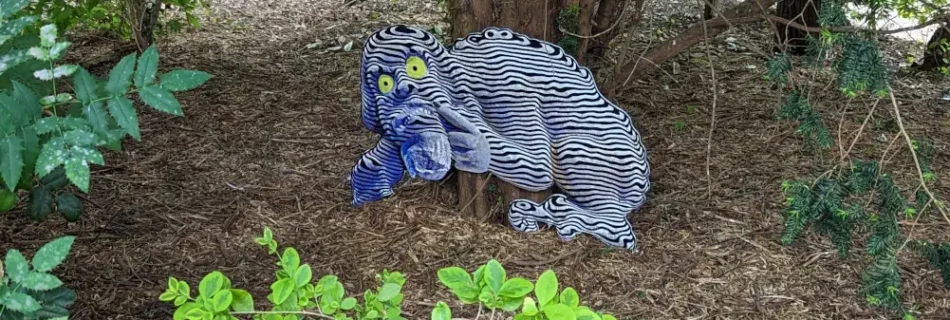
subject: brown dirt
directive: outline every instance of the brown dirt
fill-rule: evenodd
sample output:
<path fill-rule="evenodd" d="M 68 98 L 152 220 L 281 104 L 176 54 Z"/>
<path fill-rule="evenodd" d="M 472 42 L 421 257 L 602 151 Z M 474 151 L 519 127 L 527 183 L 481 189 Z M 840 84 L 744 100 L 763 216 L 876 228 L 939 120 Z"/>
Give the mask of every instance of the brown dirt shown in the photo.
<path fill-rule="evenodd" d="M 358 209 L 350 208 L 349 170 L 359 155 L 376 141 L 358 122 L 358 57 L 362 38 L 378 24 L 434 21 L 436 9 L 417 2 L 364 1 L 354 7 L 342 7 L 341 1 L 235 0 L 216 3 L 213 21 L 206 21 L 202 31 L 171 36 L 161 41 L 162 68 L 192 68 L 208 71 L 216 76 L 200 89 L 179 95 L 187 114 L 181 119 L 142 109 L 143 141 L 124 143 L 124 151 L 107 153 L 107 165 L 94 169 L 87 213 L 76 224 L 57 219 L 35 224 L 18 211 L 0 218 L 0 248 L 18 247 L 31 255 L 39 245 L 65 233 L 79 237 L 67 263 L 55 271 L 79 294 L 72 319 L 171 319 L 172 307 L 156 300 L 170 275 L 194 284 L 212 269 L 226 273 L 236 286 L 250 289 L 260 304 L 273 278 L 273 259 L 251 240 L 269 225 L 282 245 L 295 246 L 317 274 L 336 273 L 352 294 L 373 286 L 373 275 L 383 269 L 398 270 L 408 275 L 406 311 L 411 319 L 423 319 L 437 300 L 453 301 L 434 276 L 439 268 L 456 265 L 470 269 L 495 257 L 513 274 L 534 278 L 547 268 L 555 270 L 563 283 L 577 288 L 584 302 L 625 319 L 882 319 L 889 314 L 869 307 L 857 293 L 864 252 L 858 247 L 847 260 L 838 258 L 829 239 L 809 233 L 799 243 L 787 247 L 780 245 L 782 201 L 780 181 L 803 175 L 816 176 L 815 156 L 803 150 L 794 124 L 773 119 L 782 95 L 763 80 L 764 58 L 754 53 L 728 52 L 727 37 L 738 37 L 740 45 L 767 53 L 769 37 L 758 24 L 718 37 L 714 52 L 720 89 L 710 171 L 713 178 L 711 197 L 707 198 L 705 155 L 712 97 L 706 60 L 700 47 L 678 58 L 682 73 L 640 80 L 619 100 L 635 119 L 650 151 L 655 187 L 648 206 L 630 216 L 637 229 L 642 252 L 638 254 L 608 249 L 589 237 L 562 243 L 552 231 L 521 235 L 503 224 L 478 224 L 456 213 L 454 190 L 437 183 L 409 182 L 398 188 L 394 198 Z M 946 101 L 939 100 L 939 82 L 904 74 L 895 84 L 909 130 L 935 138 L 938 153 L 934 168 L 942 181 L 950 177 L 946 146 L 950 135 Z M 913 253 L 902 254 L 905 299 L 927 319 L 950 319 L 950 293 L 942 287 L 938 273 Z M 847 103 L 834 88 L 826 89 L 819 107 L 835 132 L 841 114 L 845 141 L 860 126 L 870 101 Z M 872 127 L 853 154 L 878 158 L 893 134 Z M 914 186 L 910 158 L 904 151 L 887 165 L 898 172 L 900 186 Z M 947 226 L 935 217 L 920 221 L 916 233 L 936 240 L 945 239 Z M 330 48 L 340 35 L 356 42 L 350 53 L 305 48 L 317 38 Z M 875 118 L 890 119 L 889 108 L 882 104 Z M 472 316 L 469 306 L 460 315 Z M 937 192 L 950 194 L 944 185 Z"/>

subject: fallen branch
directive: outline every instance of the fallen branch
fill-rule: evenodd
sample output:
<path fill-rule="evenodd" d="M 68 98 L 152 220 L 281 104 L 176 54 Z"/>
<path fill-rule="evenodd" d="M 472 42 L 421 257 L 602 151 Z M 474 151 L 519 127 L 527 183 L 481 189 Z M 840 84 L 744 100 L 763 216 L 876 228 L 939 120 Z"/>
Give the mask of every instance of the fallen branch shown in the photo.
<path fill-rule="evenodd" d="M 904 138 L 913 158 L 921 185 L 924 191 L 935 204 L 935 206 L 949 225 L 950 225 L 950 214 L 944 204 L 938 200 L 936 198 L 927 185 L 924 176 L 916 151 L 914 149 L 912 140 L 909 136 L 904 127 L 902 121 L 899 108 L 893 93 L 893 89 L 888 84 L 888 91 L 893 108 L 895 117 L 900 133 Z"/>
<path fill-rule="evenodd" d="M 821 32 L 823 28 L 811 27 L 783 18 L 769 14 L 765 10 L 778 2 L 778 0 L 746 0 L 746 1 L 726 11 L 720 13 L 718 17 L 697 24 L 685 30 L 676 36 L 661 43 L 643 55 L 642 58 L 653 63 L 648 65 L 635 63 L 636 61 L 626 62 L 614 76 L 612 83 L 616 86 L 612 91 L 617 91 L 627 86 L 630 79 L 651 73 L 661 68 L 659 66 L 688 49 L 703 41 L 705 33 L 709 37 L 714 37 L 728 30 L 735 25 L 766 21 L 770 21 L 785 25 L 808 32 Z M 889 30 L 878 30 L 848 26 L 827 28 L 830 32 L 849 33 L 866 32 L 883 35 L 900 33 L 924 28 L 950 19 L 950 15 L 941 15 L 919 25 Z"/>
<path fill-rule="evenodd" d="M 769 8 L 779 0 L 746 0 L 746 1 L 730 9 L 720 13 L 720 17 L 706 22 L 706 33 L 702 23 L 689 28 L 678 35 L 659 44 L 640 58 L 653 63 L 647 64 L 638 64 L 639 59 L 627 63 L 614 74 L 612 84 L 617 87 L 610 91 L 616 92 L 627 86 L 629 80 L 637 76 L 648 74 L 660 68 L 663 63 L 701 42 L 706 36 L 711 38 L 728 30 L 730 24 L 730 20 L 760 17 L 766 14 L 762 8 Z"/>

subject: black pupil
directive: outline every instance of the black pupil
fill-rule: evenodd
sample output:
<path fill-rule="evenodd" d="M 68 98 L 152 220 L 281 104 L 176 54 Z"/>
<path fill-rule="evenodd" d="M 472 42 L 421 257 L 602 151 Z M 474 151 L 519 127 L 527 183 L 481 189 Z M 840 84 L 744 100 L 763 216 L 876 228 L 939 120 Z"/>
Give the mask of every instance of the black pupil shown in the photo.
<path fill-rule="evenodd" d="M 412 67 L 415 72 L 417 70 L 417 66 L 414 66 Z"/>

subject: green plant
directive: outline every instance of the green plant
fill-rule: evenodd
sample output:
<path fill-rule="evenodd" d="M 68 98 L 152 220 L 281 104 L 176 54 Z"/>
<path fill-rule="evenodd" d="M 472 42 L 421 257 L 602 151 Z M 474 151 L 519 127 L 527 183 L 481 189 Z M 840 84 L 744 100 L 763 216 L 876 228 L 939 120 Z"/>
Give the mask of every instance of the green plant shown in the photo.
<path fill-rule="evenodd" d="M 27 260 L 19 250 L 13 249 L 8 250 L 4 259 L 0 264 L 0 320 L 67 319 L 70 314 L 68 308 L 76 299 L 75 292 L 64 286 L 62 281 L 54 275 L 49 272 L 61 264 L 67 256 L 75 239 L 71 236 L 63 236 L 44 245 L 36 252 L 31 260 Z"/>
<path fill-rule="evenodd" d="M 140 9 L 154 1 L 136 0 L 35 0 L 23 12 L 30 15 L 47 17 L 47 22 L 55 25 L 60 30 L 67 30 L 75 27 L 88 30 L 104 31 L 110 36 L 127 41 L 134 37 L 134 32 L 139 26 Z M 186 23 L 197 29 L 200 25 L 195 10 L 210 8 L 206 0 L 163 0 L 165 8 L 161 14 L 162 19 L 155 22 L 158 31 L 171 32 L 177 32 L 182 30 Z"/>
<path fill-rule="evenodd" d="M 210 79 L 211 75 L 201 71 L 177 69 L 158 75 L 159 54 L 153 45 L 140 55 L 133 53 L 123 57 L 103 81 L 95 79 L 87 70 L 77 65 L 58 63 L 72 43 L 58 40 L 58 28 L 53 24 L 45 24 L 35 33 L 19 34 L 38 19 L 28 15 L 9 20 L 28 4 L 29 0 L 2 0 L 0 4 L 0 43 L 6 50 L 0 60 L 0 181 L 5 190 L 25 190 L 29 192 L 29 213 L 36 220 L 43 220 L 55 207 L 68 221 L 75 221 L 82 210 L 81 200 L 74 194 L 63 189 L 71 183 L 84 193 L 90 190 L 90 164 L 104 165 L 104 158 L 98 147 L 119 151 L 124 138 L 129 135 L 138 142 L 141 138 L 137 110 L 129 96 L 134 94 L 145 104 L 158 111 L 177 116 L 183 116 L 182 106 L 172 93 L 194 89 Z M 66 91 L 69 76 L 73 93 Z M 41 186 L 34 187 L 34 178 L 38 178 Z"/>
<path fill-rule="evenodd" d="M 268 311 L 255 309 L 254 298 L 245 290 L 234 288 L 230 279 L 218 271 L 210 272 L 199 282 L 197 294 L 193 296 L 191 288 L 187 282 L 170 277 L 165 291 L 158 298 L 173 304 L 177 308 L 173 316 L 175 320 L 194 319 L 238 319 L 237 315 L 252 315 L 255 320 L 277 320 L 302 319 L 306 316 L 330 319 L 375 319 L 406 320 L 401 315 L 401 306 L 404 296 L 401 291 L 406 280 L 402 273 L 385 270 L 375 278 L 381 284 L 374 290 L 365 290 L 361 305 L 356 297 L 347 297 L 342 283 L 333 275 L 324 275 L 315 283 L 310 265 L 301 263 L 299 254 L 294 247 L 286 247 L 281 254 L 269 228 L 265 228 L 262 236 L 255 239 L 256 243 L 267 248 L 268 252 L 277 258 L 276 280 L 270 285 L 271 291 L 266 300 L 274 306 Z"/>
<path fill-rule="evenodd" d="M 808 229 L 829 237 L 841 257 L 848 257 L 856 232 L 867 233 L 865 244 L 868 263 L 861 272 L 862 283 L 859 292 L 869 305 L 886 307 L 906 319 L 914 319 L 914 309 L 904 304 L 901 292 L 902 280 L 897 260 L 899 255 L 914 239 L 913 232 L 901 233 L 900 220 L 915 221 L 928 215 L 928 209 L 936 209 L 950 222 L 945 205 L 930 190 L 929 186 L 937 178 L 930 168 L 935 154 L 933 144 L 929 139 L 912 140 L 901 122 L 900 112 L 889 86 L 890 75 L 883 61 L 875 32 L 832 32 L 847 21 L 842 1 L 828 0 L 822 2 L 818 21 L 822 31 L 816 36 L 809 36 L 803 67 L 822 68 L 830 67 L 835 73 L 839 91 L 850 100 L 866 94 L 877 99 L 850 143 L 839 140 L 838 153 L 831 152 L 832 163 L 826 163 L 816 178 L 785 181 L 781 186 L 786 198 L 784 229 L 781 240 L 784 245 L 791 245 Z M 767 78 L 786 90 L 789 95 L 778 112 L 778 118 L 798 122 L 797 133 L 803 137 L 805 147 L 825 159 L 834 148 L 836 140 L 810 101 L 816 78 L 803 79 L 793 78 L 791 61 L 785 53 L 779 53 L 767 63 Z M 904 141 L 917 169 L 919 184 L 913 186 L 913 201 L 909 201 L 895 181 L 894 170 L 885 170 L 887 150 L 880 161 L 861 160 L 850 154 L 851 148 L 864 132 L 871 130 L 887 131 Z M 947 244 L 934 245 L 919 241 L 918 252 L 928 258 L 932 266 L 945 272 L 950 264 L 945 257 Z M 858 16 L 872 26 L 881 13 L 889 10 L 908 11 L 910 2 L 863 1 L 871 8 L 866 15 Z M 894 120 L 871 119 L 879 102 L 889 101 L 893 109 Z"/>
<path fill-rule="evenodd" d="M 485 307 L 491 311 L 490 319 L 494 319 L 497 311 L 510 312 L 521 310 L 514 315 L 515 320 L 543 319 L 616 320 L 612 315 L 594 311 L 580 303 L 580 299 L 574 288 L 567 287 L 560 291 L 558 280 L 554 271 L 547 270 L 541 274 L 535 284 L 522 277 L 508 278 L 506 270 L 497 260 L 491 260 L 487 263 L 477 268 L 473 275 L 459 267 L 449 267 L 438 270 L 438 279 L 464 304 L 477 304 L 480 310 Z M 432 312 L 432 320 L 451 320 L 451 308 L 443 301 L 439 301 Z M 530 295 L 534 291 L 534 298 Z"/>

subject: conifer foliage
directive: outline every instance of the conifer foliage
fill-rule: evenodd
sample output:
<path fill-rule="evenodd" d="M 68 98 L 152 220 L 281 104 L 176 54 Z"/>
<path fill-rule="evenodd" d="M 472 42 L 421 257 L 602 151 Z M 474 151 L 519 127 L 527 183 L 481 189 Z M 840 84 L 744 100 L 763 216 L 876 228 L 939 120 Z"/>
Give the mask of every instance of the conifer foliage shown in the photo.
<path fill-rule="evenodd" d="M 905 247 L 916 248 L 932 267 L 940 270 L 946 287 L 950 288 L 950 243 L 934 244 L 924 241 L 913 241 L 912 235 L 902 233 L 898 223 L 903 220 L 914 220 L 936 206 L 943 208 L 944 204 L 932 197 L 918 185 L 904 186 L 914 190 L 913 197 L 906 197 L 892 175 L 879 161 L 856 159 L 854 155 L 841 155 L 831 169 L 812 179 L 799 179 L 783 182 L 782 189 L 786 196 L 785 222 L 781 242 L 790 246 L 808 230 L 827 237 L 834 244 L 840 257 L 847 257 L 859 232 L 866 234 L 865 244 L 868 264 L 863 269 L 860 293 L 869 304 L 895 311 L 905 319 L 915 319 L 913 308 L 905 305 L 901 295 L 902 280 L 897 260 L 898 255 Z M 868 95 L 880 99 L 889 96 L 889 76 L 875 34 L 868 32 L 849 32 L 837 33 L 830 30 L 844 25 L 847 19 L 840 0 L 823 0 L 819 21 L 822 32 L 807 39 L 808 47 L 800 65 L 804 68 L 830 68 L 837 73 L 837 85 L 842 94 L 850 99 Z M 767 64 L 767 78 L 780 87 L 786 88 L 789 95 L 776 115 L 778 119 L 798 122 L 797 133 L 803 138 L 806 149 L 824 155 L 836 144 L 831 132 L 809 101 L 813 79 L 798 79 L 792 76 L 793 63 L 786 53 L 777 53 Z M 933 142 L 926 138 L 919 138 L 912 143 L 925 183 L 935 183 L 936 175 L 929 169 L 935 155 Z M 873 27 L 874 12 L 879 12 L 889 4 L 879 1 L 870 1 L 872 15 L 865 17 Z"/>

